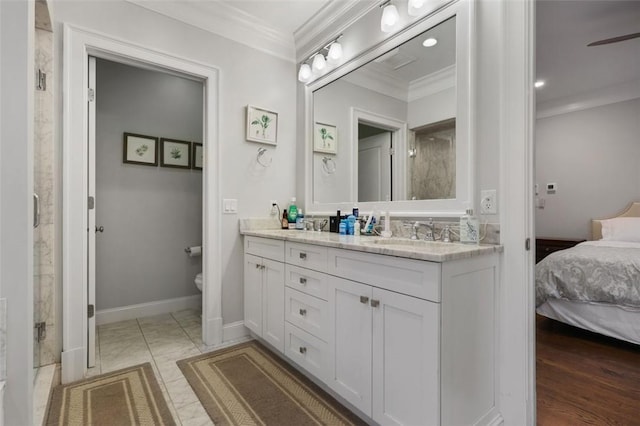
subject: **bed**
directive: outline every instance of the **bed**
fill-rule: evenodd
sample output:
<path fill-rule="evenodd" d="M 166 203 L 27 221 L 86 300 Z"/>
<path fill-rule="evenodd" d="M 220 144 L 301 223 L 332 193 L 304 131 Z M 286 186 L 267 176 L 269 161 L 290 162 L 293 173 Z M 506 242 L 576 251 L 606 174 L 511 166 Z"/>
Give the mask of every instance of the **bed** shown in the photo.
<path fill-rule="evenodd" d="M 640 202 L 634 202 L 623 212 L 613 218 L 592 220 L 592 239 L 569 249 L 552 253 L 536 265 L 536 312 L 542 315 L 581 328 L 640 345 Z"/>

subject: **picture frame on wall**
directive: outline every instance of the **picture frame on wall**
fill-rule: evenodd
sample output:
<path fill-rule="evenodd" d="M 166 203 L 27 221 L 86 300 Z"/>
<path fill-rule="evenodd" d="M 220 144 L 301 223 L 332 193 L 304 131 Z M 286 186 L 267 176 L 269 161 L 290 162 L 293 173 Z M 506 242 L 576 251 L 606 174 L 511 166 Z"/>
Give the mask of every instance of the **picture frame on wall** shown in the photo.
<path fill-rule="evenodd" d="M 193 154 L 192 163 L 192 168 L 195 170 L 203 170 L 203 154 L 204 156 L 203 148 L 203 144 L 194 142 L 192 144 L 192 156 Z"/>
<path fill-rule="evenodd" d="M 314 122 L 314 152 L 317 152 L 331 154 L 337 154 L 337 145 L 338 141 L 337 128 L 335 125 L 317 122 Z"/>
<path fill-rule="evenodd" d="M 159 139 L 156 137 L 125 132 L 123 134 L 123 163 L 135 164 L 151 166 L 158 166 L 158 147 Z"/>
<path fill-rule="evenodd" d="M 163 167 L 180 168 L 191 169 L 191 143 L 187 141 L 175 140 L 176 139 L 160 138 L 160 165 Z"/>
<path fill-rule="evenodd" d="M 273 145 L 277 145 L 278 113 L 261 108 L 249 105 L 246 106 L 246 140 Z"/>

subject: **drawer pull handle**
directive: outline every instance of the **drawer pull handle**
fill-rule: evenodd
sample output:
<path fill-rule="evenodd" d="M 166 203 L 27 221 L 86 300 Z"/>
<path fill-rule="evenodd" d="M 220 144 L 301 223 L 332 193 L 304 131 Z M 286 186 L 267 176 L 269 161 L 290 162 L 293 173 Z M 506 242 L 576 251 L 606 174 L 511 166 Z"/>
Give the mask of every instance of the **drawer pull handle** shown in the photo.
<path fill-rule="evenodd" d="M 372 307 L 376 308 L 377 307 L 379 306 L 380 302 L 379 300 L 372 299 L 370 303 Z"/>
<path fill-rule="evenodd" d="M 367 304 L 369 301 L 369 297 L 365 296 L 360 296 L 360 302 L 364 304 Z"/>
<path fill-rule="evenodd" d="M 299 312 L 301 316 L 305 316 L 307 312 L 306 309 L 301 309 L 303 308 L 299 309 Z"/>
<path fill-rule="evenodd" d="M 303 277 L 299 278 L 299 283 L 303 285 L 305 285 L 307 283 L 307 279 L 305 278 L 301 278 Z"/>
<path fill-rule="evenodd" d="M 259 264 L 257 264 L 255 265 L 256 269 L 260 269 L 261 267 L 261 265 Z"/>
<path fill-rule="evenodd" d="M 305 347 L 301 347 L 300 346 L 299 351 L 301 354 L 305 354 L 307 350 L 307 348 Z"/>
<path fill-rule="evenodd" d="M 299 253 L 299 258 L 304 260 L 305 259 L 307 258 L 307 254 L 303 252 Z"/>

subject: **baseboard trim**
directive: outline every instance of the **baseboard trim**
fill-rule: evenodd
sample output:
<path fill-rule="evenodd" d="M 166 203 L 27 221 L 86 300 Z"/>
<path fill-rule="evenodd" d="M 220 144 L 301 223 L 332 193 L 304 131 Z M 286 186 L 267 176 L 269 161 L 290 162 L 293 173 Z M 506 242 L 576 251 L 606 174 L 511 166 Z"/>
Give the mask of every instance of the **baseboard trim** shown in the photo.
<path fill-rule="evenodd" d="M 244 325 L 244 321 L 239 321 L 223 325 L 223 343 L 229 341 L 240 339 L 249 336 L 249 331 Z"/>
<path fill-rule="evenodd" d="M 86 352 L 83 347 L 81 347 L 61 352 L 61 383 L 64 384 L 79 380 L 84 378 L 84 372 L 85 372 L 87 363 Z"/>
<path fill-rule="evenodd" d="M 196 309 L 201 309 L 202 305 L 202 295 L 189 296 L 126 306 L 122 307 L 102 310 L 96 312 L 96 325 L 100 325 L 149 316 L 170 313 L 180 310 L 193 308 Z"/>

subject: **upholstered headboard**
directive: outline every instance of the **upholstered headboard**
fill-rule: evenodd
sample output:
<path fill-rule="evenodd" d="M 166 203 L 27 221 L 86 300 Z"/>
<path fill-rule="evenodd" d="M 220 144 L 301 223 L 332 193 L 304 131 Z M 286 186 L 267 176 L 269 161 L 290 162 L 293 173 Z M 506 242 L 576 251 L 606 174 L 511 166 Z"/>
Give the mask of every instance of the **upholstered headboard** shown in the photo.
<path fill-rule="evenodd" d="M 624 211 L 617 215 L 609 218 L 597 219 L 592 219 L 592 240 L 598 240 L 602 239 L 602 225 L 601 220 L 609 219 L 613 218 L 622 217 L 640 217 L 640 202 L 632 202 Z"/>

